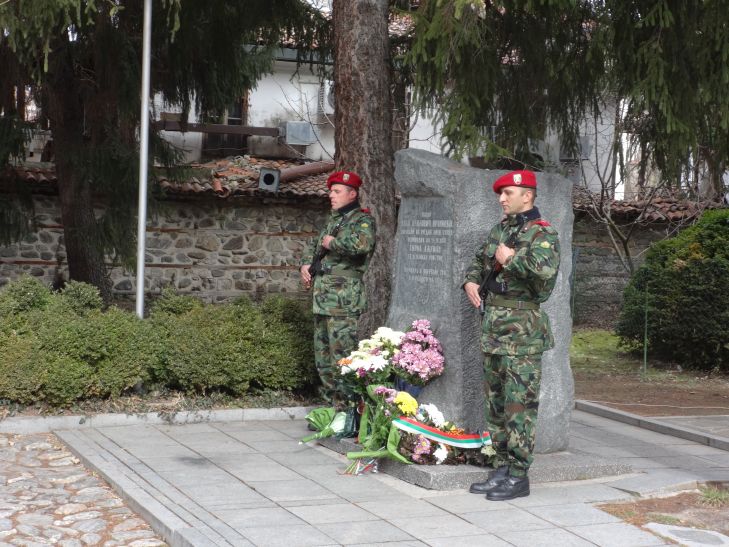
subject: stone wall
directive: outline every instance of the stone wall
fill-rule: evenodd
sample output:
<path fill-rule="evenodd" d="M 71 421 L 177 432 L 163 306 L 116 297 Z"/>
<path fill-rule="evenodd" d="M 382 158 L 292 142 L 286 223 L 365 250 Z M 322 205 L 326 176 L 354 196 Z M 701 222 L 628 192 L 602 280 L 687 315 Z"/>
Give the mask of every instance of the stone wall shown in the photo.
<path fill-rule="evenodd" d="M 164 287 L 171 287 L 182 293 L 193 294 L 207 301 L 223 301 L 243 294 L 286 293 L 302 294 L 298 273 L 298 260 L 305 245 L 323 223 L 328 204 L 322 200 L 280 200 L 244 198 L 235 200 L 198 199 L 165 202 L 150 219 L 147 235 L 146 286 L 147 293 L 156 294 Z M 605 229 L 584 216 L 576 215 L 573 239 L 573 316 L 575 324 L 586 326 L 611 326 L 616 319 L 622 302 L 622 293 L 628 276 L 616 255 Z M 0 287 L 24 273 L 34 276 L 51 285 L 57 272 L 67 279 L 62 227 L 57 198 L 53 196 L 35 196 L 35 206 L 40 230 L 16 245 L 0 248 Z M 652 242 L 665 238 L 668 226 L 655 224 L 650 228 L 640 228 L 634 236 L 632 250 L 637 263 L 642 262 L 643 252 Z M 115 294 L 119 297 L 133 299 L 135 294 L 134 270 L 117 266 L 110 269 Z"/>
<path fill-rule="evenodd" d="M 327 202 L 306 200 L 297 201 L 247 198 L 227 201 L 209 199 L 165 202 L 150 218 L 147 231 L 146 268 L 146 291 L 154 296 L 167 286 L 181 293 L 196 295 L 207 301 L 224 301 L 243 294 L 280 293 L 302 293 L 298 272 L 298 263 L 305 246 L 323 223 L 327 210 Z M 63 232 L 57 198 L 53 196 L 39 196 L 34 199 L 39 230 L 14 246 L 0 247 L 0 287 L 23 274 L 29 274 L 50 285 L 58 273 L 68 279 L 63 242 Z M 115 296 L 123 298 L 133 298 L 135 294 L 134 264 L 130 269 L 109 263 Z"/>
<path fill-rule="evenodd" d="M 612 327 L 617 319 L 622 305 L 623 291 L 629 280 L 629 275 L 617 255 L 605 227 L 596 223 L 585 215 L 576 215 L 573 234 L 573 324 L 581 326 Z M 664 239 L 668 236 L 670 226 L 663 224 L 638 227 L 631 239 L 631 253 L 635 267 L 639 266 L 644 260 L 645 252 L 652 243 Z"/>

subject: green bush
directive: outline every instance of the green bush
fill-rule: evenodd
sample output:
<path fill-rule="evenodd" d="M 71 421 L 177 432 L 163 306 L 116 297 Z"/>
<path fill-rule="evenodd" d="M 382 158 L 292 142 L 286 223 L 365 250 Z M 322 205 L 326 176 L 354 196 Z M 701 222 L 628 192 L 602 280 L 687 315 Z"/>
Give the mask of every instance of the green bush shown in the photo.
<path fill-rule="evenodd" d="M 290 390 L 308 385 L 317 378 L 313 363 L 313 320 L 308 304 L 279 297 L 268 299 L 258 306 L 245 298 L 223 305 L 204 305 L 197 299 L 166 293 L 155 306 L 149 320 L 140 320 L 132 313 L 112 307 L 104 311 L 97 290 L 87 284 L 70 282 L 61 293 L 52 293 L 35 280 L 28 278 L 10 284 L 0 291 L 0 302 L 10 314 L 0 319 L 0 398 L 26 404 L 41 401 L 65 407 L 77 400 L 95 397 L 115 397 L 141 383 L 200 393 L 220 391 L 241 395 L 253 388 Z"/>
<path fill-rule="evenodd" d="M 168 364 L 171 381 L 185 391 L 205 393 L 214 390 L 225 389 L 236 395 L 246 392 L 255 373 L 255 364 L 248 359 L 254 352 L 256 340 L 255 318 L 252 313 L 238 313 L 235 307 L 229 305 L 197 307 L 182 315 L 169 315 L 167 327 L 168 337 Z"/>
<path fill-rule="evenodd" d="M 102 309 L 104 304 L 98 288 L 90 284 L 71 280 L 66 283 L 64 287 L 60 292 L 59 301 L 77 314 L 82 315 L 95 310 L 97 311 Z"/>
<path fill-rule="evenodd" d="M 180 315 L 201 307 L 204 305 L 199 299 L 188 295 L 177 295 L 174 290 L 170 288 L 164 288 L 159 298 L 155 300 L 151 307 L 151 315 L 163 313 L 175 315 Z"/>
<path fill-rule="evenodd" d="M 299 303 L 282 299 L 268 299 L 258 308 L 247 299 L 243 298 L 230 305 L 212 305 L 194 309 L 183 315 L 168 317 L 165 327 L 168 333 L 169 368 L 171 381 L 186 391 L 205 393 L 214 390 L 225 390 L 237 395 L 244 393 L 251 387 L 274 389 L 294 389 L 308 384 L 313 380 L 312 320 Z"/>
<path fill-rule="evenodd" d="M 297 387 L 314 383 L 318 380 L 318 374 L 314 365 L 313 336 L 313 315 L 310 301 L 295 300 L 278 296 L 273 296 L 265 299 L 261 305 L 261 311 L 266 325 L 271 347 L 275 348 L 279 358 L 273 361 L 279 363 L 277 370 L 270 370 L 272 376 L 278 375 L 300 378 L 301 382 Z"/>
<path fill-rule="evenodd" d="M 92 311 L 84 317 L 69 313 L 64 316 L 46 314 L 33 320 L 41 350 L 47 352 L 68 357 L 75 361 L 87 364 L 92 372 L 86 395 L 99 397 L 116 396 L 132 387 L 147 377 L 147 371 L 157 356 L 156 352 L 149 350 L 151 340 L 146 340 L 144 333 L 150 332 L 145 324 L 132 313 L 111 306 L 106 312 Z"/>
<path fill-rule="evenodd" d="M 0 332 L 0 391 L 0 399 L 27 404 L 33 403 L 42 399 L 40 392 L 44 379 L 44 363 L 37 358 L 37 339 L 32 336 L 22 336 L 15 333 L 4 334 Z"/>
<path fill-rule="evenodd" d="M 643 344 L 645 311 L 647 305 L 648 348 L 651 355 L 666 360 L 678 362 L 684 366 L 707 371 L 716 370 L 729 371 L 729 291 L 726 286 L 729 275 L 729 210 L 719 210 L 706 212 L 696 225 L 681 232 L 677 237 L 657 243 L 650 250 L 643 265 L 635 273 L 625 290 L 623 307 L 616 331 L 626 345 L 636 347 Z"/>
<path fill-rule="evenodd" d="M 11 330 L 22 329 L 24 325 L 25 315 L 32 310 L 43 309 L 52 301 L 52 294 L 49 288 L 44 285 L 38 280 L 29 276 L 23 276 L 3 287 L 0 293 L 0 331 L 7 332 Z"/>
<path fill-rule="evenodd" d="M 93 369 L 89 364 L 66 355 L 62 355 L 46 352 L 42 354 L 47 358 L 43 364 L 44 373 L 42 389 L 43 399 L 51 405 L 60 406 L 67 406 L 78 400 L 88 398 L 89 388 L 94 376 Z"/>

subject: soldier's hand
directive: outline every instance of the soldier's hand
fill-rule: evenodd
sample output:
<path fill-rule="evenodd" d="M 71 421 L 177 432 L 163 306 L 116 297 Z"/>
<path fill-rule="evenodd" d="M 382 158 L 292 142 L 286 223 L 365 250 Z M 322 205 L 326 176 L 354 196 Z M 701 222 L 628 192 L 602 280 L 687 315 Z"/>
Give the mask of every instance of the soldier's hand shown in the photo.
<path fill-rule="evenodd" d="M 322 240 L 322 246 L 328 250 L 330 249 L 330 243 L 335 239 L 333 236 L 329 235 L 325 235 Z"/>
<path fill-rule="evenodd" d="M 479 284 L 472 282 L 468 282 L 464 284 L 464 289 L 470 301 L 474 307 L 479 308 L 481 303 L 481 299 L 479 293 Z"/>
<path fill-rule="evenodd" d="M 502 243 L 497 248 L 495 254 L 495 258 L 500 264 L 504 265 L 515 255 L 515 250 L 509 247 Z"/>
<path fill-rule="evenodd" d="M 300 274 L 302 282 L 306 288 L 310 288 L 311 282 L 310 266 L 309 264 L 301 266 L 300 270 Z"/>

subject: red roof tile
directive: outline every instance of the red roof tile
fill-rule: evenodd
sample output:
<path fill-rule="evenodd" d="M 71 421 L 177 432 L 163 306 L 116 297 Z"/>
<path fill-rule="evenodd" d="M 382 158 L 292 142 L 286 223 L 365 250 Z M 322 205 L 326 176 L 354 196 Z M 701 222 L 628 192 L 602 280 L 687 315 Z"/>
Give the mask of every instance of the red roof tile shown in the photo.
<path fill-rule="evenodd" d="M 163 191 L 170 195 L 209 195 L 224 198 L 235 196 L 271 196 L 272 192 L 258 188 L 259 171 L 263 167 L 280 170 L 303 164 L 295 160 L 271 160 L 246 156 L 213 161 L 202 164 L 197 163 L 189 165 L 192 173 L 186 181 L 179 182 L 169 178 L 161 171 L 158 176 L 158 182 Z M 326 181 L 329 172 L 316 175 L 308 175 L 281 182 L 278 191 L 275 195 L 286 197 L 327 197 Z M 52 165 L 38 167 L 26 165 L 14 168 L 20 180 L 32 185 L 37 189 L 55 190 L 57 180 L 55 169 Z"/>
<path fill-rule="evenodd" d="M 198 164 L 191 164 L 192 174 L 187 181 L 180 183 L 160 174 L 158 182 L 163 191 L 170 196 L 197 196 L 206 195 L 224 198 L 239 196 L 264 197 L 273 195 L 270 191 L 258 189 L 258 178 L 261 167 L 281 170 L 304 164 L 295 160 L 275 160 L 246 156 L 240 156 Z M 611 204 L 611 212 L 614 216 L 632 220 L 642 213 L 644 222 L 669 222 L 689 220 L 698 216 L 706 209 L 727 207 L 721 201 L 696 201 L 660 196 L 653 198 L 649 204 L 645 200 L 615 201 Z M 291 180 L 281 182 L 276 196 L 303 198 L 326 198 L 327 193 L 326 179 L 332 170 L 321 174 L 300 176 Z M 20 180 L 33 185 L 37 190 L 55 191 L 57 179 L 54 167 L 49 164 L 40 167 L 30 166 L 15 167 L 15 172 Z M 593 199 L 584 188 L 575 187 L 573 194 L 573 206 L 576 211 L 589 212 L 591 200 L 600 197 L 593 194 Z"/>

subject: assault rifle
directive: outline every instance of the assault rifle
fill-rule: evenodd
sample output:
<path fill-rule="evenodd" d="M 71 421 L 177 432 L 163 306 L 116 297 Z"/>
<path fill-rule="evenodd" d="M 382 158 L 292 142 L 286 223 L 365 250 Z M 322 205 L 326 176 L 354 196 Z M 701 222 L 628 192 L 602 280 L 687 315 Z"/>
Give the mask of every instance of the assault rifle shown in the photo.
<path fill-rule="evenodd" d="M 481 300 L 479 310 L 481 315 L 485 315 L 485 302 L 490 292 L 496 294 L 504 294 L 508 289 L 507 281 L 497 282 L 496 277 L 503 268 L 503 265 L 497 261 L 495 255 L 491 258 L 489 271 L 479 286 L 478 293 Z M 522 226 L 523 222 L 518 225 L 516 230 L 510 235 L 505 244 L 508 248 L 514 248 L 517 238 Z"/>
<path fill-rule="evenodd" d="M 318 274 L 323 273 L 322 269 L 321 262 L 328 252 L 328 250 L 321 243 L 317 249 L 310 266 L 309 271 L 312 279 Z M 348 215 L 343 215 L 338 224 L 335 226 L 330 235 L 335 238 L 344 223 Z"/>

